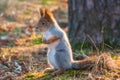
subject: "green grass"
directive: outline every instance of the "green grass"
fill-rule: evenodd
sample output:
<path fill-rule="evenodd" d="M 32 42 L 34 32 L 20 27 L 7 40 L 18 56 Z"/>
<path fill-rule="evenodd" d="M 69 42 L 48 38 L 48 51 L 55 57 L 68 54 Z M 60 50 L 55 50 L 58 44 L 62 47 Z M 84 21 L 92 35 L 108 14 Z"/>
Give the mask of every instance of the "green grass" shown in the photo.
<path fill-rule="evenodd" d="M 52 4 L 53 5 L 57 5 L 58 3 L 58 2 L 50 0 L 43 0 L 41 1 L 37 4 L 43 5 Z"/>
<path fill-rule="evenodd" d="M 89 41 L 86 41 L 82 43 L 82 42 L 78 42 L 78 43 L 71 42 L 71 45 L 73 49 L 76 54 L 88 55 L 91 51 L 98 51 L 101 52 L 101 51 L 111 50 L 111 49 L 114 50 L 114 49 L 120 49 L 120 44 L 118 44 L 119 43 L 118 40 L 114 40 L 113 42 L 110 42 L 111 41 L 111 38 L 108 37 L 107 38 L 104 38 L 103 42 L 100 45 L 95 46 L 92 44 L 92 42 Z M 96 49 L 96 48 L 98 48 Z M 98 49 L 98 50 L 97 50 Z"/>
<path fill-rule="evenodd" d="M 14 17 L 6 15 L 4 15 L 4 17 L 7 21 L 12 22 L 16 21 Z"/>
<path fill-rule="evenodd" d="M 0 36 L 4 36 L 8 34 L 8 32 L 0 32 Z"/>
<path fill-rule="evenodd" d="M 86 55 L 90 54 L 91 50 L 89 49 L 83 49 L 81 50 L 75 50 L 75 53 L 79 55 L 79 54 Z"/>
<path fill-rule="evenodd" d="M 20 30 L 21 29 L 17 28 L 13 30 L 13 32 L 16 36 L 20 36 Z"/>
<path fill-rule="evenodd" d="M 43 38 L 41 37 L 36 37 L 32 42 L 33 45 L 39 44 L 43 43 Z"/>
<path fill-rule="evenodd" d="M 88 76 L 84 74 L 83 71 L 77 70 L 70 70 L 66 71 L 64 74 L 57 76 L 52 76 L 51 73 L 45 73 L 43 76 L 39 77 L 38 75 L 34 74 L 30 74 L 26 75 L 26 76 L 25 80 L 65 80 L 69 79 L 67 80 L 71 79 L 75 79 L 73 78 L 80 79 L 82 76 L 82 78 L 86 76 Z M 38 77 L 37 78 L 37 76 L 38 76 Z"/>
<path fill-rule="evenodd" d="M 120 48 L 120 44 L 117 43 L 119 43 L 118 40 L 114 40 L 113 42 L 110 42 L 111 38 L 109 37 L 107 38 L 105 38 L 104 41 L 105 46 L 109 48 L 115 49 L 119 49 Z"/>

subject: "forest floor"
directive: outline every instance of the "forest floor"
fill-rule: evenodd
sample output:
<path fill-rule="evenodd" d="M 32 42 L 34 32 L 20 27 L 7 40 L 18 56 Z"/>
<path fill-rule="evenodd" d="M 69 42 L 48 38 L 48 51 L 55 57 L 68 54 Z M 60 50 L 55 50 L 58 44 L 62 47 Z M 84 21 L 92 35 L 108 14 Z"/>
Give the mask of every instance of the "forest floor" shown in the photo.
<path fill-rule="evenodd" d="M 112 72 L 106 71 L 103 76 L 103 74 L 95 74 L 91 71 L 87 71 L 73 70 L 67 71 L 63 74 L 62 75 L 53 77 L 50 73 L 45 74 L 41 71 L 48 67 L 46 55 L 46 49 L 45 51 L 46 45 L 42 44 L 42 40 L 41 36 L 36 34 L 34 30 L 34 26 L 35 26 L 39 18 L 39 7 L 43 7 L 44 6 L 50 8 L 50 9 L 55 15 L 55 17 L 59 23 L 61 27 L 66 27 L 68 22 L 67 5 L 67 0 L 39 0 L 1 0 L 0 3 L 0 80 L 120 80 L 120 71 L 114 72 Z M 116 51 L 111 51 L 105 52 L 112 54 L 112 57 L 116 64 L 120 67 L 120 50 L 114 50 Z M 79 54 L 74 54 L 74 55 L 75 60 L 78 56 L 79 57 L 80 52 Z M 114 52 L 114 56 L 113 54 Z"/>

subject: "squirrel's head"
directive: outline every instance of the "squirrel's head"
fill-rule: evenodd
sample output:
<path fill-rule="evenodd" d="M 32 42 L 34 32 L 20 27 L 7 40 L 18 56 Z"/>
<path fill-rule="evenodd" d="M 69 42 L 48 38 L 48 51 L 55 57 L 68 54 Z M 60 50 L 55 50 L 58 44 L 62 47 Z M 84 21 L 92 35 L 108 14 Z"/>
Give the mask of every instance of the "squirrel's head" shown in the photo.
<path fill-rule="evenodd" d="M 49 10 L 45 8 L 41 8 L 39 9 L 40 13 L 40 18 L 38 22 L 36 27 L 36 31 L 40 32 L 44 32 L 48 30 L 50 27 L 53 27 L 53 22 L 54 24 L 53 19 L 54 21 L 53 14 L 50 10 Z"/>

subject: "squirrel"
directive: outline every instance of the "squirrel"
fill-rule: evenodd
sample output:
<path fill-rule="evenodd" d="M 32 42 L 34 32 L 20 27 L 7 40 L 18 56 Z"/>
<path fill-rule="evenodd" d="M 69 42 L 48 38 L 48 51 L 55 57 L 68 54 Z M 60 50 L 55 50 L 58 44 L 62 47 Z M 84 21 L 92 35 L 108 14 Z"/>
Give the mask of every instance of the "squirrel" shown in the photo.
<path fill-rule="evenodd" d="M 41 8 L 39 9 L 40 13 L 40 17 L 42 18 L 40 18 L 36 27 L 36 32 L 43 32 L 43 42 L 48 45 L 48 49 L 47 56 L 48 63 L 50 67 L 50 68 L 45 69 L 45 72 L 54 71 L 52 74 L 54 75 L 58 75 L 63 73 L 67 70 L 72 69 L 84 69 L 93 63 L 94 63 L 94 60 L 88 61 L 87 59 L 83 60 L 76 61 L 74 60 L 73 59 L 72 51 L 70 43 L 66 33 L 65 32 L 62 28 L 61 29 L 53 15 L 53 13 L 49 10 L 45 8 Z M 87 65 L 84 65 L 84 63 L 87 63 Z"/>

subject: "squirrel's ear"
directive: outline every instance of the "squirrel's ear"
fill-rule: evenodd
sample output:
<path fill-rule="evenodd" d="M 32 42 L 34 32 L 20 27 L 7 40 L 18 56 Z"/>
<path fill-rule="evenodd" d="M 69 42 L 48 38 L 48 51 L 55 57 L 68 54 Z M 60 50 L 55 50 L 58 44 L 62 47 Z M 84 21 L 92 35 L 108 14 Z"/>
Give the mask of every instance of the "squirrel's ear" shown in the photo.
<path fill-rule="evenodd" d="M 49 10 L 46 8 L 41 8 L 39 9 L 40 13 L 40 16 L 46 19 L 51 22 L 53 22 L 53 13 Z"/>
<path fill-rule="evenodd" d="M 53 22 L 53 14 L 50 10 L 46 9 L 45 10 L 45 18 L 49 20 L 51 22 Z"/>
<path fill-rule="evenodd" d="M 45 8 L 41 8 L 39 9 L 40 13 L 40 16 L 43 17 L 45 16 Z"/>

